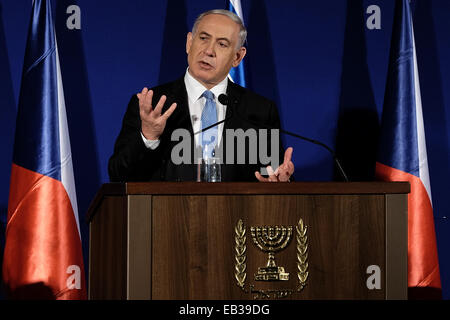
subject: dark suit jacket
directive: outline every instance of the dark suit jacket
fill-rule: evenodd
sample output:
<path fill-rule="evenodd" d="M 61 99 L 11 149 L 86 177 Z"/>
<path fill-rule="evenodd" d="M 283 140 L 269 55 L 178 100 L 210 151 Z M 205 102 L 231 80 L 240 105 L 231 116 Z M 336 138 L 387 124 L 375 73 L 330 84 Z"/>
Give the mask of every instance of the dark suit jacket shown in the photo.
<path fill-rule="evenodd" d="M 171 150 L 179 141 L 171 141 L 172 132 L 179 127 L 188 130 L 193 138 L 193 131 L 188 104 L 188 98 L 183 77 L 173 82 L 153 88 L 153 103 L 157 103 L 162 95 L 166 95 L 167 99 L 162 112 L 168 109 L 173 102 L 177 102 L 177 108 L 168 120 L 164 131 L 160 138 L 160 145 L 154 150 L 147 149 L 141 138 L 141 122 L 139 114 L 139 105 L 137 96 L 133 95 L 126 111 L 121 130 L 115 144 L 114 152 L 109 161 L 109 172 L 110 180 L 114 182 L 135 181 L 196 181 L 198 166 L 194 164 L 183 164 L 175 165 L 171 160 Z M 275 103 L 228 80 L 227 94 L 229 101 L 226 113 L 226 118 L 231 117 L 224 124 L 223 134 L 221 144 L 226 146 L 226 129 L 241 129 L 245 130 L 252 128 L 258 130 L 266 125 L 270 127 L 279 128 L 280 124 L 278 112 Z M 245 147 L 246 157 L 246 164 L 237 164 L 237 158 L 233 164 L 221 164 L 222 181 L 257 181 L 255 177 L 254 172 L 267 165 L 260 163 L 259 158 L 257 164 L 248 164 L 248 142 Z M 279 155 L 281 164 L 284 153 L 279 139 Z M 267 144 L 270 150 L 267 154 L 271 155 L 269 133 Z M 234 155 L 236 159 L 237 153 L 235 145 Z M 257 124 L 261 125 L 250 124 L 246 119 Z M 226 155 L 226 147 L 222 153 Z M 192 151 L 194 142 L 192 138 Z M 237 113 L 233 115 L 233 109 Z"/>

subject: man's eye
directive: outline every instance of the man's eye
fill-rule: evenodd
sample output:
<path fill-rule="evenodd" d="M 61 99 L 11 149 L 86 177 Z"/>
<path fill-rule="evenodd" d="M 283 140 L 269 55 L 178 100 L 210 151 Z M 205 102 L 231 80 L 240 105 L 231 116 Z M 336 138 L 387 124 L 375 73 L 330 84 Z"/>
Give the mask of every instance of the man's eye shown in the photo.
<path fill-rule="evenodd" d="M 223 42 L 219 42 L 219 46 L 225 48 L 229 46 L 227 44 Z"/>
<path fill-rule="evenodd" d="M 207 37 L 203 36 L 198 37 L 201 39 L 199 40 L 206 40 L 206 38 Z"/>

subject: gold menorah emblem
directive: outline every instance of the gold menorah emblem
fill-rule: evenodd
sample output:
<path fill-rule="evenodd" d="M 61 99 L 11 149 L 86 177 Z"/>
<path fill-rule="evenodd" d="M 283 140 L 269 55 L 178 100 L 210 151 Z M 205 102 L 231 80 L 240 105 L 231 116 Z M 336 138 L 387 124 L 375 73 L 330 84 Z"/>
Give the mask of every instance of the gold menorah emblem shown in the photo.
<path fill-rule="evenodd" d="M 284 267 L 277 266 L 275 260 L 275 253 L 280 251 L 287 247 L 291 239 L 292 233 L 292 226 L 284 227 L 286 226 L 265 226 L 263 227 L 251 227 L 251 233 L 254 244 L 261 250 L 266 253 L 268 253 L 268 260 L 265 267 L 259 267 L 257 273 L 255 273 L 255 280 L 260 281 L 278 281 L 280 280 L 285 281 L 289 280 L 289 273 L 285 272 Z"/>

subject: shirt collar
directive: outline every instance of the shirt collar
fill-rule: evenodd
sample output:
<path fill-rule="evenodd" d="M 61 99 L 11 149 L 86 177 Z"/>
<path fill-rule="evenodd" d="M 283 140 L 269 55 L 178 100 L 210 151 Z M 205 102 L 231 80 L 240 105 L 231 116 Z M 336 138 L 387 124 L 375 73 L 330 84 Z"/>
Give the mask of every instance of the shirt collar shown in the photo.
<path fill-rule="evenodd" d="M 189 73 L 189 68 L 188 68 L 185 75 L 184 80 L 188 96 L 189 102 L 194 104 L 202 95 L 208 89 L 205 87 Z M 220 94 L 226 94 L 228 82 L 228 77 L 225 77 L 222 81 L 215 86 L 209 90 L 213 93 L 216 101 Z"/>

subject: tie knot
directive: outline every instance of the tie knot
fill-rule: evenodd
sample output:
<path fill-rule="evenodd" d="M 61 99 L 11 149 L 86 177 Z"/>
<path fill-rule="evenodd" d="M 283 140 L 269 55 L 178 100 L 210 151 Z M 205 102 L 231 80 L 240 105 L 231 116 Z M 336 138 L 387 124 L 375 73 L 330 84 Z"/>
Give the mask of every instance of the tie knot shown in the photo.
<path fill-rule="evenodd" d="M 214 95 L 211 91 L 207 90 L 201 95 L 207 99 L 213 100 L 214 99 Z"/>

